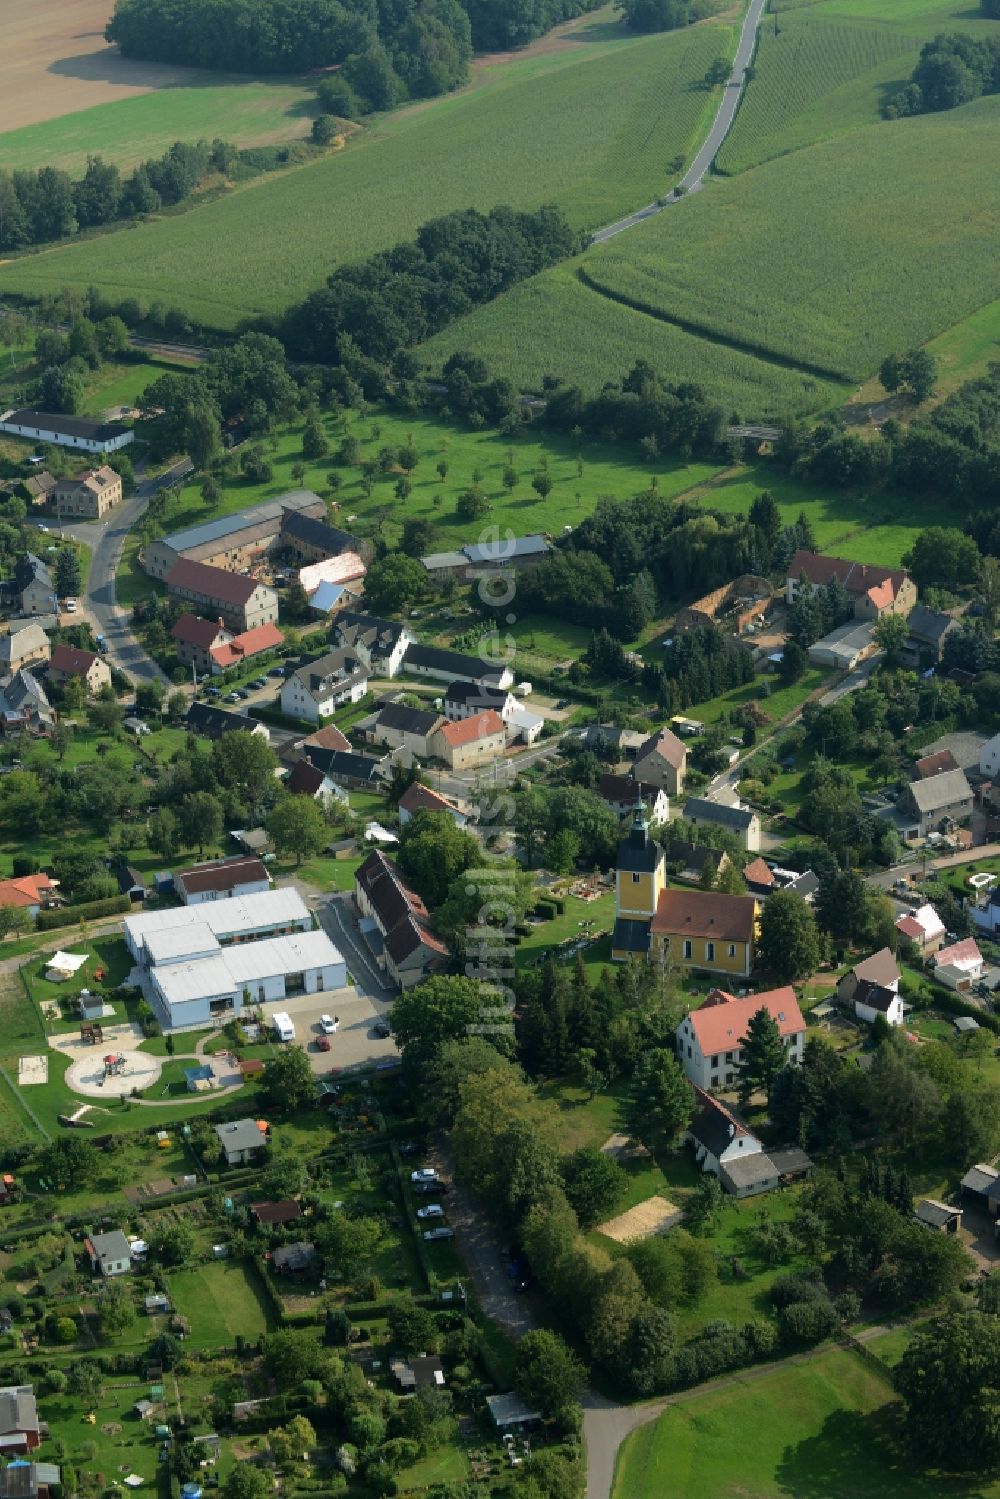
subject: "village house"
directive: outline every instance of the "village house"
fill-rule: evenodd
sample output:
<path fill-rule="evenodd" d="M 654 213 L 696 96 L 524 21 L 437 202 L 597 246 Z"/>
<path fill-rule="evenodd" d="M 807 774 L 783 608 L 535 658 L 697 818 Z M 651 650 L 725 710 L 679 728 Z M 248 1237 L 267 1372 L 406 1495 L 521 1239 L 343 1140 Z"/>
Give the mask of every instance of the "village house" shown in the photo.
<path fill-rule="evenodd" d="M 44 735 L 50 733 L 56 722 L 56 715 L 40 682 L 34 673 L 22 668 L 0 687 L 0 722 L 5 733 L 26 731 Z"/>
<path fill-rule="evenodd" d="M 1000 732 L 985 741 L 979 750 L 979 768 L 981 775 L 991 780 L 1000 775 Z"/>
<path fill-rule="evenodd" d="M 133 442 L 134 434 L 132 429 L 114 421 L 97 421 L 84 417 L 49 413 L 29 408 L 5 411 L 0 417 L 0 431 L 36 442 L 72 448 L 96 454 L 116 451 Z"/>
<path fill-rule="evenodd" d="M 744 867 L 743 876 L 749 892 L 760 897 L 767 897 L 780 887 L 774 873 L 761 856 L 759 856 Z"/>
<path fill-rule="evenodd" d="M 507 743 L 506 730 L 503 721 L 495 711 L 487 710 L 468 718 L 453 722 L 444 722 L 430 737 L 429 744 L 432 755 L 443 760 L 452 769 L 458 771 L 493 762 L 505 754 Z"/>
<path fill-rule="evenodd" d="M 636 752 L 631 771 L 636 780 L 661 788 L 671 796 L 681 795 L 686 771 L 687 750 L 682 741 L 668 728 L 663 728 L 646 739 Z"/>
<path fill-rule="evenodd" d="M 0 639 L 0 675 L 14 674 L 32 663 L 44 663 L 50 659 L 51 648 L 48 636 L 38 624 L 32 623 Z"/>
<path fill-rule="evenodd" d="M 696 1163 L 705 1171 L 721 1177 L 723 1169 L 742 1159 L 764 1154 L 762 1143 L 725 1105 L 701 1089 L 696 1089 L 696 1097 L 699 1107 L 684 1136 L 685 1142 L 693 1145 Z M 769 1172 L 768 1185 L 777 1186 L 777 1172 Z M 763 1185 L 757 1190 L 767 1190 Z"/>
<path fill-rule="evenodd" d="M 957 622 L 953 616 L 918 605 L 910 611 L 907 621 L 909 632 L 901 654 L 903 664 L 915 668 L 923 666 L 935 666 L 940 663 L 946 638 L 955 629 Z"/>
<path fill-rule="evenodd" d="M 55 902 L 58 890 L 58 881 L 52 880 L 47 874 L 40 872 L 35 874 L 0 880 L 0 907 L 11 906 L 26 910 L 30 918 L 34 919 L 42 908 Z"/>
<path fill-rule="evenodd" d="M 760 848 L 760 818 L 751 808 L 702 797 L 692 797 L 685 804 L 683 817 L 695 827 L 710 826 L 722 828 L 737 835 L 746 851 L 757 852 Z"/>
<path fill-rule="evenodd" d="M 42 1438 L 41 1429 L 33 1387 L 29 1385 L 0 1387 L 0 1450 L 7 1456 L 27 1453 L 33 1451 L 40 1445 Z"/>
<path fill-rule="evenodd" d="M 83 681 L 88 696 L 95 696 L 101 688 L 111 684 L 111 674 L 109 664 L 99 654 L 67 645 L 59 644 L 53 648 L 48 665 L 48 679 L 50 683 L 61 684 L 73 679 Z"/>
<path fill-rule="evenodd" d="M 260 1152 L 267 1148 L 270 1143 L 270 1131 L 266 1121 L 244 1118 L 215 1126 L 215 1132 L 219 1140 L 227 1165 L 234 1166 L 249 1164 L 256 1160 Z"/>
<path fill-rule="evenodd" d="M 337 649 L 299 667 L 283 683 L 280 696 L 281 710 L 287 716 L 314 722 L 331 715 L 346 702 L 359 702 L 368 690 L 368 673 L 357 655 L 344 650 Z"/>
<path fill-rule="evenodd" d="M 309 759 L 296 761 L 284 785 L 290 794 L 307 796 L 326 807 L 337 800 L 349 806 L 349 799 L 346 792 L 328 773 L 312 763 Z"/>
<path fill-rule="evenodd" d="M 759 917 L 758 904 L 752 896 L 732 895 L 712 891 L 667 889 L 660 891 L 650 930 L 653 955 L 664 953 L 680 966 L 748 978 L 753 968 Z"/>
<path fill-rule="evenodd" d="M 107 464 L 95 469 L 86 471 L 73 477 L 60 479 L 57 483 L 51 496 L 51 500 L 60 518 L 78 517 L 85 519 L 100 519 L 114 506 L 120 503 L 123 497 L 123 486 L 121 476 Z"/>
<path fill-rule="evenodd" d="M 218 675 L 231 668 L 241 666 L 255 657 L 276 649 L 284 645 L 284 637 L 278 626 L 268 623 L 235 635 L 220 619 L 214 622 L 186 613 L 178 618 L 171 631 L 179 659 L 200 673 Z"/>
<path fill-rule="evenodd" d="M 194 605 L 193 611 L 204 617 L 219 619 L 237 635 L 262 625 L 276 623 L 278 618 L 278 597 L 275 591 L 252 577 L 182 558 L 170 568 L 165 580 L 171 602 Z"/>
<path fill-rule="evenodd" d="M 964 772 L 960 769 L 947 771 L 908 783 L 897 804 L 900 810 L 916 819 L 915 834 L 923 836 L 937 829 L 947 820 L 960 821 L 971 816 L 973 809 L 973 793 Z"/>
<path fill-rule="evenodd" d="M 489 685 L 502 689 L 510 688 L 514 679 L 510 668 L 489 658 L 467 655 L 454 651 L 417 643 L 408 648 L 404 656 L 403 670 L 410 674 L 442 680 L 449 683 L 457 681 Z"/>
<path fill-rule="evenodd" d="M 890 949 L 885 947 L 860 962 L 842 976 L 837 985 L 837 996 L 841 1004 L 852 1008 L 856 991 L 860 985 L 867 982 L 898 992 L 901 974 L 895 958 Z"/>
<path fill-rule="evenodd" d="M 197 700 L 191 702 L 186 717 L 186 724 L 189 731 L 210 739 L 218 739 L 231 732 L 245 732 L 263 738 L 266 744 L 270 739 L 269 730 L 264 723 L 250 718 L 241 712 L 236 712 Z"/>
<path fill-rule="evenodd" d="M 518 706 L 518 701 L 511 692 L 479 682 L 454 681 L 447 688 L 443 699 L 442 710 L 448 721 L 456 721 L 473 716 L 485 710 L 494 710 L 505 722 Z"/>
<path fill-rule="evenodd" d="M 425 759 L 431 755 L 431 739 L 445 721 L 439 712 L 409 707 L 399 703 L 388 703 L 374 715 L 358 726 L 365 734 L 370 743 L 384 746 L 395 751 L 404 751 L 410 764 L 414 757 Z"/>
<path fill-rule="evenodd" d="M 873 1024 L 880 1016 L 891 1026 L 901 1026 L 905 1018 L 905 1007 L 902 998 L 896 990 L 869 979 L 863 979 L 854 988 L 852 1002 L 854 1014 L 857 1019 L 867 1024 Z"/>
<path fill-rule="evenodd" d="M 889 569 L 798 549 L 789 562 L 786 579 L 786 601 L 789 606 L 795 601 L 802 579 L 815 592 L 826 588 L 834 578 L 841 583 L 852 602 L 856 619 L 875 620 L 887 613 L 909 614 L 918 600 L 915 586 L 904 569 Z"/>
<path fill-rule="evenodd" d="M 922 757 L 915 760 L 911 768 L 910 775 L 910 780 L 920 780 L 927 779 L 947 771 L 951 771 L 961 769 L 952 751 L 946 749 Z"/>
<path fill-rule="evenodd" d="M 940 946 L 945 936 L 945 926 L 932 905 L 925 903 L 913 912 L 907 912 L 898 917 L 895 923 L 896 930 L 916 945 L 921 955 L 926 956 Z"/>
<path fill-rule="evenodd" d="M 0 583 L 0 599 L 8 609 L 17 609 L 23 617 L 39 616 L 59 616 L 59 603 L 49 567 L 33 553 L 27 552 L 18 557 L 11 578 Z"/>
<path fill-rule="evenodd" d="M 598 794 L 608 807 L 620 818 L 634 813 L 637 802 L 641 802 L 651 827 L 669 820 L 669 798 L 664 788 L 626 776 L 610 773 L 601 776 L 597 789 Z"/>
<path fill-rule="evenodd" d="M 270 891 L 271 881 L 266 867 L 261 859 L 251 856 L 237 856 L 204 862 L 173 873 L 174 890 L 186 906 L 192 906 L 214 901 L 244 897 Z"/>
<path fill-rule="evenodd" d="M 552 543 L 542 534 L 536 533 L 520 537 L 493 527 L 490 539 L 484 542 L 465 544 L 461 550 L 469 565 L 469 576 L 474 578 L 484 573 L 496 572 L 508 568 L 516 569 L 539 564 L 552 549 Z"/>
<path fill-rule="evenodd" d="M 445 813 L 451 816 L 457 827 L 465 827 L 468 821 L 467 815 L 450 799 L 418 782 L 413 782 L 398 802 L 399 825 L 403 828 L 418 810 L 426 810 Z"/>
<path fill-rule="evenodd" d="M 355 873 L 355 902 L 361 916 L 360 929 L 379 966 L 384 969 L 400 989 L 407 989 L 419 983 L 448 958 L 448 948 L 431 932 L 429 914 L 423 900 L 405 884 L 397 867 L 387 856 L 376 850 L 371 852 Z"/>
<path fill-rule="evenodd" d="M 792 986 L 739 998 L 720 989 L 712 989 L 700 1007 L 689 1012 L 676 1029 L 677 1056 L 689 1080 L 700 1089 L 730 1088 L 737 1082 L 742 1048 L 751 1020 L 763 1007 L 779 1027 L 789 1063 L 800 1064 L 804 1055 L 806 1026 Z"/>
<path fill-rule="evenodd" d="M 344 608 L 337 616 L 331 629 L 331 641 L 335 646 L 354 652 L 373 676 L 392 678 L 400 671 L 407 649 L 415 643 L 415 638 L 402 623 Z"/>
<path fill-rule="evenodd" d="M 335 785 L 357 790 L 379 791 L 390 778 L 392 773 L 391 757 L 387 754 L 380 757 L 369 756 L 349 751 L 317 749 L 310 750 L 309 759 L 311 764 L 322 772 Z"/>
<path fill-rule="evenodd" d="M 93 1234 L 84 1241 L 84 1246 L 89 1257 L 92 1270 L 99 1273 L 106 1278 L 110 1278 L 129 1273 L 132 1267 L 132 1256 L 129 1241 L 121 1230 L 113 1230 L 109 1232 Z"/>
<path fill-rule="evenodd" d="M 56 487 L 57 481 L 53 475 L 46 470 L 42 470 L 27 477 L 22 480 L 19 487 L 19 492 L 30 504 L 38 506 L 45 505 Z"/>
<path fill-rule="evenodd" d="M 983 956 L 974 938 L 970 937 L 938 949 L 932 956 L 932 973 L 935 980 L 956 991 L 966 991 L 982 979 L 985 965 Z"/>

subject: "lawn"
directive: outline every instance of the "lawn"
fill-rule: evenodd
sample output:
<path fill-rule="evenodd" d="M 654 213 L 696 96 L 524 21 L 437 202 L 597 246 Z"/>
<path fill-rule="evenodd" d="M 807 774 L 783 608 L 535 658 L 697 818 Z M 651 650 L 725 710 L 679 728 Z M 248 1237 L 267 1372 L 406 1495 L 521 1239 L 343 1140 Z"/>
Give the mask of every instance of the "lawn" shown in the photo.
<path fill-rule="evenodd" d="M 306 83 L 280 78 L 248 82 L 245 77 L 231 77 L 205 72 L 194 83 L 183 83 L 0 134 L 0 156 L 9 170 L 53 166 L 75 173 L 86 166 L 87 156 L 97 154 L 123 168 L 164 153 L 174 141 L 220 138 L 240 147 L 292 140 L 308 134 L 316 98 Z"/>
<path fill-rule="evenodd" d="M 67 982 L 51 982 L 44 977 L 50 961 L 50 953 L 23 968 L 24 979 L 33 1000 L 39 1006 L 46 1004 L 68 1005 L 84 986 L 112 990 L 124 982 L 133 965 L 122 937 L 113 936 L 91 939 L 83 938 L 71 928 L 66 933 L 64 950 L 78 954 L 87 952 L 88 960 Z M 78 1030 L 79 1016 L 72 1012 L 67 1019 L 50 1024 L 49 1030 Z M 116 1019 L 124 1012 L 120 1001 L 116 1008 Z"/>
<path fill-rule="evenodd" d="M 470 348 L 486 359 L 492 371 L 526 390 L 541 391 L 545 375 L 552 373 L 594 396 L 609 378 L 619 378 L 642 358 L 672 382 L 693 381 L 703 386 L 731 415 L 765 420 L 838 408 L 853 390 L 850 385 L 799 371 L 706 338 L 664 320 L 594 294 L 579 280 L 578 263 L 571 262 L 535 277 L 456 322 L 419 348 L 418 355 L 429 370 L 436 372 L 453 352 Z M 662 218 L 673 219 L 673 210 Z"/>
<path fill-rule="evenodd" d="M 275 313 L 317 286 L 334 267 L 399 243 L 434 216 L 471 206 L 486 209 L 506 201 L 525 210 L 556 201 L 579 229 L 598 227 L 663 192 L 676 177 L 670 163 L 685 155 L 716 107 L 719 93 L 700 84 L 710 64 L 731 47 L 732 27 L 713 22 L 662 36 L 630 36 L 617 28 L 581 29 L 581 46 L 526 59 L 494 72 L 480 87 L 397 112 L 358 132 L 346 149 L 285 173 L 260 178 L 211 203 L 2 267 L 0 289 L 34 297 L 67 284 L 97 285 L 115 301 L 129 295 L 181 305 L 199 322 L 229 330 L 247 316 Z"/>
<path fill-rule="evenodd" d="M 567 894 L 565 913 L 533 926 L 529 936 L 522 938 L 516 950 L 515 963 L 517 967 L 532 967 L 552 956 L 566 960 L 575 955 L 576 945 L 595 933 L 610 934 L 615 917 L 615 894 L 609 891 L 592 902 Z M 593 981 L 610 961 L 609 942 L 595 942 L 583 949 L 584 964 Z"/>
<path fill-rule="evenodd" d="M 731 712 L 750 701 L 756 701 L 769 718 L 771 729 L 788 715 L 799 709 L 810 695 L 824 686 L 832 676 L 831 672 L 815 667 L 808 669 L 797 683 L 783 685 L 779 677 L 769 674 L 758 676 L 752 683 L 733 689 L 705 703 L 692 705 L 685 710 L 685 714 L 707 724 L 713 724 L 726 719 Z M 655 659 L 654 653 L 649 650 L 650 658 Z"/>
<path fill-rule="evenodd" d="M 267 1293 L 254 1266 L 237 1260 L 225 1260 L 171 1271 L 168 1277 L 169 1291 L 178 1312 L 191 1322 L 191 1345 L 197 1348 L 230 1346 L 238 1333 L 252 1341 L 276 1325 L 276 1317 Z"/>
<path fill-rule="evenodd" d="M 660 1418 L 629 1437 L 620 1452 L 614 1492 L 616 1499 L 657 1499 L 670 1492 L 691 1499 L 777 1499 L 781 1496 L 850 1496 L 854 1499 L 908 1499 L 912 1494 L 996 1496 L 998 1485 L 976 1481 L 973 1485 L 931 1477 L 912 1467 L 894 1440 L 898 1435 L 890 1383 L 853 1352 L 828 1348 L 791 1366 L 784 1365 L 760 1377 L 752 1373 L 729 1380 L 726 1388 L 681 1395 Z"/>

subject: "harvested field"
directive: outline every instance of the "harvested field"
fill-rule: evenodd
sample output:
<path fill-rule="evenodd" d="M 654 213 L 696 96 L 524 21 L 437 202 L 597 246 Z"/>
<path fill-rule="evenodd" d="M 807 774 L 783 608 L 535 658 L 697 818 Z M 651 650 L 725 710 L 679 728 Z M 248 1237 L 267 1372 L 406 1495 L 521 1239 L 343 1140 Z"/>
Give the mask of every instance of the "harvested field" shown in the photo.
<path fill-rule="evenodd" d="M 681 1221 L 683 1214 L 678 1207 L 661 1196 L 655 1195 L 614 1218 L 598 1226 L 597 1232 L 618 1243 L 625 1243 L 631 1240 L 650 1237 L 664 1232 Z"/>
<path fill-rule="evenodd" d="M 29 4 L 4 6 L 4 45 L 0 60 L 0 96 L 3 100 L 3 125 L 8 130 L 166 86 L 197 75 L 192 70 L 160 64 L 125 61 L 104 40 L 103 31 L 113 9 L 113 0 L 34 0 Z"/>

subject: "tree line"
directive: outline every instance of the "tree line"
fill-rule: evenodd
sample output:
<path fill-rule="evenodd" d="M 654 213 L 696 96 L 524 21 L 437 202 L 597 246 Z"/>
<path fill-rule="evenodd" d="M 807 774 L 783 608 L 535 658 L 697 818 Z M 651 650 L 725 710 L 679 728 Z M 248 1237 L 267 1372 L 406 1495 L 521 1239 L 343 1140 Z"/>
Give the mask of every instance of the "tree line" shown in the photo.
<path fill-rule="evenodd" d="M 476 306 L 496 298 L 518 282 L 574 253 L 581 244 L 560 210 L 550 206 L 526 214 L 501 205 L 484 214 L 470 208 L 424 223 L 413 240 L 356 264 L 340 267 L 328 279 L 326 287 L 313 293 L 283 317 L 280 334 L 291 357 L 333 364 L 342 363 L 344 342 L 386 365 L 402 350 L 415 346 Z"/>
<path fill-rule="evenodd" d="M 847 431 L 841 422 L 827 418 L 810 429 L 804 423 L 788 424 L 776 448 L 777 461 L 797 477 L 844 487 L 876 483 L 908 494 L 928 495 L 955 506 L 984 506 L 1000 498 L 1000 363 L 993 363 L 985 374 L 964 384 L 929 414 L 917 418 L 906 430 L 892 417 L 881 424 L 878 442 L 869 442 Z"/>
<path fill-rule="evenodd" d="M 336 67 L 339 71 L 328 92 L 320 88 L 321 103 L 332 112 L 352 118 L 359 112 L 389 109 L 408 98 L 432 97 L 452 90 L 466 81 L 472 50 L 522 46 L 560 22 L 596 8 L 600 0 L 265 0 L 118 0 L 104 35 L 127 56 L 246 73 L 295 73 Z"/>
<path fill-rule="evenodd" d="M 883 107 L 883 118 L 892 119 L 956 108 L 984 95 L 1000 92 L 1000 37 L 977 38 L 966 33 L 953 32 L 938 34 L 924 45 L 909 83 L 890 98 Z"/>
<path fill-rule="evenodd" d="M 663 32 L 687 26 L 712 14 L 714 8 L 709 0 L 616 0 L 616 7 L 621 11 L 624 22 L 630 29 L 644 33 Z"/>
<path fill-rule="evenodd" d="M 77 179 L 54 167 L 0 172 L 0 250 L 14 250 L 69 237 L 80 231 L 154 212 L 162 206 L 177 204 L 190 195 L 211 173 L 231 173 L 240 155 L 235 147 L 219 139 L 210 142 L 174 142 L 161 157 L 142 162 L 124 177 L 117 166 L 97 156 L 89 157 L 84 175 Z"/>

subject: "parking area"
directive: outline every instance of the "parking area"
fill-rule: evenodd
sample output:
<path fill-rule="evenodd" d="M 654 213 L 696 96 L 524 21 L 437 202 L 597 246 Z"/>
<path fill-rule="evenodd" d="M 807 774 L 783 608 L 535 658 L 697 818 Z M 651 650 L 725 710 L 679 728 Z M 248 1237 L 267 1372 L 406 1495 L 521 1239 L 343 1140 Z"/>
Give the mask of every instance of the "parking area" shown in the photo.
<path fill-rule="evenodd" d="M 295 1027 L 296 1042 L 304 1046 L 314 1071 L 321 1075 L 366 1063 L 394 1060 L 399 1055 L 392 1037 L 380 1037 L 375 1032 L 375 1022 L 380 1017 L 370 998 L 350 988 L 270 1002 L 262 1007 L 269 1022 L 277 1012 L 288 1013 Z M 319 1049 L 316 1044 L 324 1035 L 319 1018 L 326 1013 L 339 1021 L 336 1032 L 328 1036 L 330 1047 L 328 1051 Z"/>

